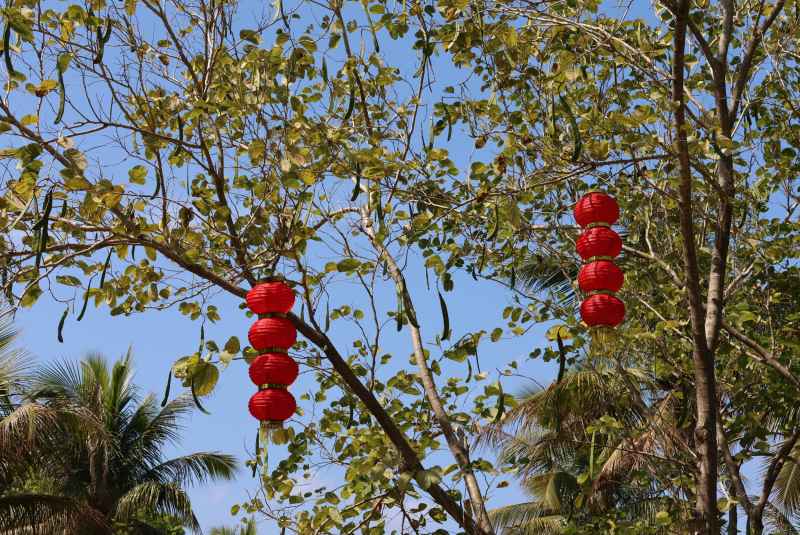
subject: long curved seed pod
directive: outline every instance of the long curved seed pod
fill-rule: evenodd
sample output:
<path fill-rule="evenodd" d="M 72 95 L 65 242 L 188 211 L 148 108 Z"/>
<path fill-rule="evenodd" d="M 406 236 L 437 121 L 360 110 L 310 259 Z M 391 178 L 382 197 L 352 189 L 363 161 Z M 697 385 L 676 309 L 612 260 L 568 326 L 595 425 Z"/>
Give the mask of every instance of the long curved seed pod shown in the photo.
<path fill-rule="evenodd" d="M 43 213 L 41 218 L 37 225 L 41 227 L 35 262 L 36 269 L 38 272 L 40 266 L 43 253 L 45 251 L 48 239 L 49 216 L 52 209 L 52 187 L 46 195 L 44 205 Z"/>
<path fill-rule="evenodd" d="M 347 110 L 343 119 L 343 122 L 347 121 L 351 116 L 354 110 L 355 104 L 355 90 L 354 86 L 351 81 L 350 88 L 349 101 Z"/>
<path fill-rule="evenodd" d="M 17 74 L 13 66 L 11 58 L 11 53 L 10 49 L 11 45 L 11 27 L 10 22 L 6 22 L 3 39 L 4 55 L 5 65 L 8 72 L 9 78 L 13 77 Z"/>
<path fill-rule="evenodd" d="M 193 398 L 193 400 L 198 409 L 205 414 L 210 415 L 210 412 L 205 409 L 202 405 L 196 393 L 194 377 L 193 376 L 191 384 L 191 391 Z"/>
<path fill-rule="evenodd" d="M 350 201 L 353 202 L 355 201 L 360 193 L 361 189 L 361 172 L 360 165 L 356 163 L 356 179 L 353 191 L 351 195 Z"/>
<path fill-rule="evenodd" d="M 80 322 L 83 318 L 87 309 L 90 293 L 92 279 L 90 279 L 89 284 L 85 293 L 84 298 L 83 304 L 80 312 L 77 318 L 77 321 Z"/>
<path fill-rule="evenodd" d="M 98 51 L 93 61 L 94 64 L 99 64 L 102 62 L 104 54 L 104 48 L 109 39 L 110 39 L 112 27 L 112 23 L 111 18 L 107 19 L 105 33 L 102 32 L 100 28 L 97 29 Z"/>
<path fill-rule="evenodd" d="M 103 289 L 105 280 L 111 257 L 113 251 L 114 250 L 110 248 L 105 262 L 102 271 L 99 286 L 100 289 Z"/>
<path fill-rule="evenodd" d="M 57 338 L 60 344 L 64 342 L 63 335 L 63 329 L 65 322 L 67 316 L 70 309 L 67 307 L 62 314 L 58 325 Z"/>
<path fill-rule="evenodd" d="M 446 104 L 443 107 L 448 127 L 447 134 L 447 138 L 446 138 L 448 142 L 451 140 L 452 136 L 452 122 L 448 108 Z"/>
<path fill-rule="evenodd" d="M 46 222 L 50 212 L 52 208 L 52 194 L 53 188 L 50 188 L 47 193 L 44 200 L 42 216 L 39 219 L 36 224 L 33 225 L 32 229 L 36 230 L 41 228 Z"/>
<path fill-rule="evenodd" d="M 495 239 L 498 233 L 500 225 L 500 216 L 499 207 L 496 203 L 494 206 L 494 213 L 495 217 L 494 220 L 494 224 L 488 238 L 491 242 Z"/>
<path fill-rule="evenodd" d="M 443 328 L 441 338 L 441 340 L 449 340 L 451 334 L 450 329 L 450 322 L 448 310 L 446 303 L 441 293 L 437 291 L 438 294 L 443 321 Z"/>
<path fill-rule="evenodd" d="M 62 120 L 65 108 L 65 103 L 66 93 L 62 70 L 58 70 L 57 77 L 58 75 L 59 91 L 59 104 L 56 116 L 54 120 L 54 124 L 59 124 Z"/>
<path fill-rule="evenodd" d="M 172 369 L 170 368 L 168 372 L 168 378 L 163 398 L 161 403 L 161 407 L 165 407 L 168 402 L 170 392 L 171 388 L 172 376 Z"/>
<path fill-rule="evenodd" d="M 397 298 L 396 323 L 396 329 L 399 333 L 402 329 L 403 325 L 403 302 L 402 298 L 399 294 Z"/>
<path fill-rule="evenodd" d="M 252 477 L 255 477 L 257 473 L 258 460 L 260 447 L 260 429 L 258 429 L 256 434 L 255 445 L 255 453 L 256 461 L 253 462 L 252 469 Z"/>

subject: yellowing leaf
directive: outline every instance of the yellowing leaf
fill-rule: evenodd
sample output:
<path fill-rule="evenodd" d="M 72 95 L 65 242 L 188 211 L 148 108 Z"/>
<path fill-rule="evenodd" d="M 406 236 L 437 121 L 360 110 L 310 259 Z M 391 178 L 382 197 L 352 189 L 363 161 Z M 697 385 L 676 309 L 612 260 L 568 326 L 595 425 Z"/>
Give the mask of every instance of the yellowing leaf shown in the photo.
<path fill-rule="evenodd" d="M 141 165 L 137 165 L 129 170 L 128 174 L 130 182 L 132 183 L 141 185 L 145 183 L 145 179 L 147 174 L 147 169 Z"/>

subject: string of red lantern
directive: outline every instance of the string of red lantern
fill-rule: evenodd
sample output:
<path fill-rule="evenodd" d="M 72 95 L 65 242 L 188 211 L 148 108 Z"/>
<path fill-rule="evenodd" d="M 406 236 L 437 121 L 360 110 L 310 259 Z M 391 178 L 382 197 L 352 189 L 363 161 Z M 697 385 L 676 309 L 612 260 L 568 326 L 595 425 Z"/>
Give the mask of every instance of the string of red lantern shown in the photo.
<path fill-rule="evenodd" d="M 578 201 L 574 208 L 574 216 L 577 223 L 584 229 L 576 243 L 577 252 L 585 262 L 578 275 L 578 282 L 580 290 L 587 295 L 580 307 L 581 318 L 589 327 L 615 327 L 623 322 L 625 315 L 625 304 L 614 295 L 622 287 L 624 280 L 624 273 L 612 260 L 620 254 L 622 247 L 621 237 L 610 227 L 619 219 L 619 207 L 615 200 L 607 194 L 595 191 L 587 194 Z"/>
<path fill-rule="evenodd" d="M 247 293 L 246 302 L 249 309 L 259 315 L 259 319 L 249 328 L 248 337 L 251 346 L 260 353 L 250 364 L 249 376 L 260 390 L 250 398 L 248 408 L 253 417 L 274 427 L 279 427 L 294 414 L 296 407 L 295 397 L 286 389 L 297 379 L 299 369 L 297 364 L 288 354 L 288 350 L 294 345 L 297 335 L 295 327 L 286 316 L 294 304 L 296 298 L 293 291 L 284 281 L 269 281 L 255 286 Z"/>

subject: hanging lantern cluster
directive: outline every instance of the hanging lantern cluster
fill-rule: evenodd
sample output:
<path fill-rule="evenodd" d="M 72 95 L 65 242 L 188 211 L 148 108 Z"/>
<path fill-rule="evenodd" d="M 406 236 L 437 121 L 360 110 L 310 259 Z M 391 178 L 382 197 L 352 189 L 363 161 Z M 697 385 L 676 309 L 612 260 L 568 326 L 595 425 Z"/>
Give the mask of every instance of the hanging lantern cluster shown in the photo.
<path fill-rule="evenodd" d="M 619 235 L 610 228 L 619 218 L 619 207 L 615 200 L 607 194 L 595 191 L 587 194 L 579 200 L 574 209 L 574 218 L 583 231 L 576 243 L 576 248 L 584 263 L 578 275 L 579 288 L 586 296 L 580 307 L 581 318 L 589 327 L 615 327 L 623 322 L 625 315 L 625 304 L 615 295 L 624 283 L 624 273 L 613 261 L 622 251 L 622 241 Z"/>
<path fill-rule="evenodd" d="M 286 389 L 297 379 L 299 371 L 298 365 L 288 354 L 288 350 L 294 345 L 297 335 L 295 327 L 286 316 L 294 305 L 295 297 L 293 290 L 284 281 L 270 281 L 256 285 L 246 295 L 246 304 L 259 318 L 251 327 L 248 334 L 249 344 L 260 353 L 250 364 L 249 375 L 254 384 L 260 389 L 249 401 L 249 410 L 252 416 L 272 427 L 279 427 L 294 414 L 296 407 L 295 397 Z"/>

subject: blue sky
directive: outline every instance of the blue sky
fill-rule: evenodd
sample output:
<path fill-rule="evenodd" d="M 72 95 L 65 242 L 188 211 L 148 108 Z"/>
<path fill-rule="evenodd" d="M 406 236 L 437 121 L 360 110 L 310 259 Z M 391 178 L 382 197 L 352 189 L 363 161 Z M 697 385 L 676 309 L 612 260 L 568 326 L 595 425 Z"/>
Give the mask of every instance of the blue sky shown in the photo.
<path fill-rule="evenodd" d="M 64 344 L 56 340 L 56 328 L 63 306 L 43 298 L 33 309 L 19 309 L 16 322 L 22 331 L 20 342 L 39 362 L 77 358 L 89 351 L 99 351 L 111 358 L 120 357 L 132 346 L 135 357 L 136 383 L 161 398 L 168 371 L 175 358 L 193 352 L 197 345 L 199 325 L 174 310 L 135 315 L 110 317 L 106 310 L 90 307 L 82 322 L 67 321 L 64 331 Z M 236 361 L 222 375 L 214 394 L 203 402 L 212 415 L 205 415 L 197 411 L 187 420 L 182 442 L 166 453 L 176 455 L 201 450 L 220 450 L 244 459 L 252 452 L 256 426 L 245 406 L 253 390 L 243 361 Z M 502 324 L 499 320 L 503 308 L 510 303 L 508 292 L 490 282 L 475 283 L 470 277 L 458 277 L 455 291 L 446 295 L 456 339 L 461 331 L 481 328 L 489 330 Z M 233 521 L 229 508 L 257 490 L 257 482 L 247 470 L 242 470 L 234 482 L 206 485 L 189 491 L 203 528 Z M 544 342 L 541 328 L 520 339 L 482 345 L 479 352 L 483 371 L 495 371 L 514 357 L 523 363 L 521 371 L 544 383 L 554 376 L 554 365 L 526 359 L 528 352 Z M 251 321 L 238 308 L 238 300 L 221 295 L 215 302 L 223 313 L 220 323 L 206 326 L 206 336 L 219 341 L 235 334 L 244 340 Z M 411 291 L 417 296 L 421 326 L 431 336 L 440 330 L 441 321 L 437 295 L 426 291 L 423 277 L 411 280 Z M 397 362 L 406 363 L 403 355 L 411 353 L 406 331 L 386 349 L 398 355 Z M 313 376 L 306 370 L 301 370 L 302 376 L 292 388 L 295 395 L 314 388 Z M 338 347 L 347 348 L 353 340 L 335 322 L 330 335 Z M 498 493 L 492 501 L 493 506 L 509 503 L 520 495 L 512 486 Z M 334 294 L 334 302 L 348 303 L 347 284 L 342 283 Z M 516 378 L 503 378 L 511 392 L 527 382 Z M 335 481 L 336 474 L 318 474 L 318 481 Z M 280 453 L 271 453 L 272 463 L 280 459 Z M 463 368 L 452 373 L 466 374 Z"/>
<path fill-rule="evenodd" d="M 176 310 L 110 317 L 106 308 L 94 309 L 91 303 L 83 321 L 77 324 L 72 314 L 65 325 L 63 345 L 56 340 L 56 328 L 64 306 L 49 300 L 46 293 L 33 309 L 19 309 L 16 319 L 22 331 L 21 344 L 41 363 L 62 359 L 76 359 L 88 351 L 98 351 L 113 359 L 122 355 L 131 347 L 135 356 L 136 382 L 145 390 L 162 396 L 168 371 L 175 359 L 195 351 L 199 336 L 199 323 L 191 321 Z M 254 390 L 243 361 L 236 361 L 222 375 L 214 394 L 203 401 L 211 415 L 196 413 L 187 421 L 182 443 L 167 451 L 168 456 L 202 450 L 216 450 L 234 454 L 242 461 L 252 452 L 256 425 L 247 410 L 247 401 Z M 511 303 L 511 295 L 507 290 L 491 282 L 475 282 L 465 274 L 457 274 L 455 292 L 446 293 L 455 339 L 464 332 L 503 326 L 502 309 Z M 521 372 L 545 384 L 555 375 L 555 364 L 526 358 L 531 350 L 547 343 L 543 336 L 546 326 L 540 326 L 523 337 L 480 345 L 479 353 L 483 370 L 492 372 L 487 382 L 495 380 L 500 369 L 512 359 L 521 362 Z M 229 508 L 258 490 L 258 482 L 244 469 L 235 481 L 196 488 L 190 492 L 198 516 L 204 528 L 235 521 Z M 413 259 L 408 273 L 410 289 L 415 299 L 424 334 L 429 339 L 442 329 L 437 292 L 427 290 L 419 259 Z M 244 341 L 251 321 L 238 307 L 239 300 L 219 293 L 206 303 L 218 306 L 222 315 L 221 322 L 206 325 L 206 338 L 223 341 L 234 334 Z M 407 43 L 381 39 L 383 54 L 408 74 L 418 67 L 418 57 L 408 54 Z M 477 154 L 465 136 L 456 134 L 448 147 L 459 168 L 468 169 L 469 163 L 492 149 L 491 143 L 482 154 Z M 413 372 L 405 357 L 411 351 L 408 333 L 388 336 L 385 350 L 397 356 L 392 366 L 402 366 Z M 358 299 L 350 281 L 343 281 L 333 286 L 332 301 L 336 306 L 357 304 Z M 437 58 L 435 70 L 438 88 L 458 79 L 464 72 L 456 72 L 441 58 Z M 330 334 L 337 346 L 346 350 L 353 342 L 352 328 L 341 322 L 336 322 Z M 519 490 L 512 481 L 511 486 L 492 495 L 490 506 L 500 506 L 520 499 Z M 301 368 L 301 377 L 292 389 L 296 396 L 315 387 L 313 374 Z M 394 289 L 386 282 L 378 298 L 384 310 L 394 310 Z M 244 27 L 249 20 L 249 14 L 259 12 L 264 3 L 243 2 L 239 26 Z M 504 389 L 513 392 L 531 383 L 521 378 L 503 378 Z M 447 361 L 444 374 L 466 374 L 466 365 Z M 316 473 L 315 484 L 336 482 L 337 473 Z M 636 3 L 629 16 L 644 15 L 643 3 Z M 427 120 L 423 114 L 421 130 L 427 134 Z M 135 163 L 121 161 L 119 169 L 126 169 Z M 272 463 L 281 457 L 279 451 L 271 454 Z M 261 533 L 272 533 L 265 523 Z M 439 96 L 431 95 L 430 102 L 436 102 Z M 269 45 L 271 37 L 265 35 L 265 45 Z M 173 396 L 178 390 L 173 383 Z"/>
<path fill-rule="evenodd" d="M 106 308 L 95 309 L 91 302 L 82 323 L 75 322 L 75 314 L 70 314 L 64 328 L 64 344 L 58 343 L 55 330 L 65 305 L 53 301 L 46 292 L 32 309 L 20 309 L 15 317 L 22 332 L 20 343 L 40 364 L 62 359 L 77 359 L 87 352 L 101 352 L 111 359 L 119 358 L 131 347 L 135 356 L 136 382 L 146 392 L 153 392 L 160 400 L 170 367 L 177 358 L 195 352 L 198 343 L 200 323 L 190 320 L 175 309 L 112 317 Z M 197 411 L 186 421 L 182 442 L 165 452 L 169 456 L 204 450 L 215 450 L 233 454 L 243 461 L 252 453 L 257 425 L 247 411 L 247 401 L 254 391 L 243 362 L 235 361 L 222 375 L 214 394 L 203 400 L 210 416 Z M 456 274 L 456 291 L 446 294 L 455 341 L 464 332 L 503 326 L 502 311 L 511 301 L 509 292 L 493 282 L 476 282 L 464 274 Z M 258 490 L 258 481 L 244 468 L 235 481 L 208 485 L 189 491 L 203 529 L 235 521 L 229 509 Z M 520 371 L 543 383 L 555 374 L 554 366 L 527 359 L 528 352 L 544 343 L 542 326 L 523 337 L 494 344 L 484 343 L 478 348 L 482 369 L 490 373 L 485 383 L 498 379 L 497 371 L 513 358 L 523 364 Z M 435 287 L 427 291 L 420 259 L 412 259 L 408 275 L 424 334 L 430 340 L 441 330 L 441 315 Z M 222 342 L 234 334 L 244 341 L 251 321 L 238 307 L 239 300 L 220 292 L 205 303 L 219 307 L 222 317 L 219 323 L 205 325 L 206 338 Z M 418 68 L 418 57 L 408 53 L 408 43 L 381 39 L 383 54 L 409 75 Z M 383 349 L 397 356 L 383 376 L 400 366 L 414 372 L 406 357 L 411 351 L 408 332 L 387 336 Z M 456 132 L 449 147 L 458 166 L 465 170 L 478 155 L 469 140 Z M 131 166 L 139 163 L 112 148 L 103 153 L 104 172 L 125 175 Z M 351 282 L 345 280 L 334 285 L 331 296 L 332 306 L 357 305 L 358 298 Z M 353 328 L 342 322 L 335 322 L 329 335 L 344 353 L 352 346 Z M 437 91 L 464 75 L 454 71 L 443 58 L 435 58 Z M 253 20 L 264 4 L 249 1 L 243 3 L 235 32 Z M 301 393 L 316 388 L 313 374 L 301 368 L 301 376 L 292 389 L 298 399 Z M 395 310 L 394 285 L 385 282 L 378 300 L 384 310 Z M 491 505 L 501 505 L 520 498 L 513 485 L 495 493 Z M 442 382 L 450 374 L 466 375 L 466 365 L 445 361 Z M 335 483 L 340 475 L 332 471 L 315 474 L 314 486 Z M 513 392 L 528 381 L 518 378 L 507 378 L 503 380 L 505 391 Z M 34 105 L 34 100 L 15 94 L 11 103 L 21 106 Z M 424 109 L 420 119 L 420 130 L 427 135 L 428 120 Z M 280 459 L 281 452 L 277 449 L 269 454 L 272 464 Z M 328 69 L 337 68 L 335 55 L 328 57 Z M 359 16 L 361 7 L 351 6 L 351 16 Z M 105 61 L 114 61 L 114 51 L 108 50 Z M 69 123 L 73 111 L 68 108 L 64 122 Z M 263 523 L 261 533 L 270 533 L 269 524 Z M 78 83 L 69 72 L 66 84 Z M 272 37 L 265 34 L 264 44 L 269 47 Z M 173 381 L 173 397 L 181 389 Z M 118 266 L 114 256 L 110 277 Z M 66 289 L 60 287 L 56 290 L 64 298 Z M 433 94 L 429 102 L 437 102 L 440 96 Z M 86 106 L 76 94 L 78 106 Z M 144 189 L 149 193 L 153 185 L 147 184 Z M 429 466 L 438 461 L 434 459 L 424 463 Z M 328 259 L 319 257 L 322 266 Z M 491 150 L 491 143 L 481 156 Z"/>

